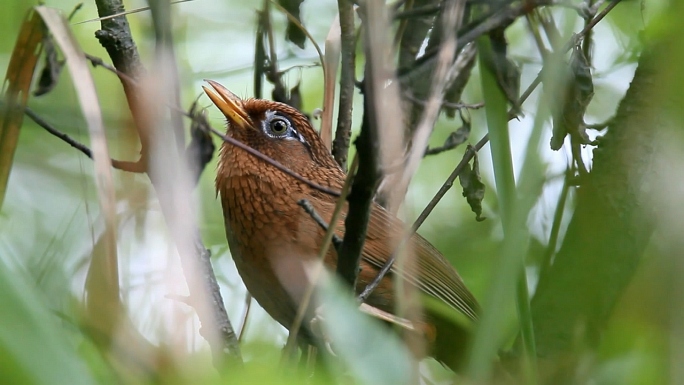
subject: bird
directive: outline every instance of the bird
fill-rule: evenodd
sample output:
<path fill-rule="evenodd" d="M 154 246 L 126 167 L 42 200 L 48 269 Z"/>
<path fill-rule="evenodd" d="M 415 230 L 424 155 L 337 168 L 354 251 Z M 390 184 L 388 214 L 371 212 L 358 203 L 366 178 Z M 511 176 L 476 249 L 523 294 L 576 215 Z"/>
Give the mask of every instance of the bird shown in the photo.
<path fill-rule="evenodd" d="M 283 171 L 272 164 L 256 158 L 244 150 L 224 141 L 219 154 L 215 185 L 222 207 L 228 245 L 237 270 L 250 294 L 270 316 L 289 330 L 310 281 L 309 269 L 315 264 L 325 231 L 296 203 L 305 198 L 325 221 L 330 221 L 337 198 Z M 341 191 L 346 175 L 336 162 L 305 115 L 289 105 L 262 99 L 242 99 L 217 82 L 206 79 L 209 86 L 203 86 L 204 91 L 228 121 L 226 135 L 261 153 L 307 180 L 331 190 Z M 465 322 L 453 322 L 451 317 L 442 312 L 426 309 L 423 321 L 429 338 L 427 353 L 454 370 L 462 366 L 469 344 L 472 326 L 476 323 L 480 311 L 478 303 L 454 268 L 435 247 L 415 232 L 408 243 L 416 257 L 416 264 L 400 273 L 393 267 L 364 303 L 385 312 L 394 314 L 396 301 L 395 285 L 398 279 L 403 279 L 423 293 L 440 301 L 456 311 Z M 355 292 L 360 293 L 377 275 L 397 246 L 388 240 L 400 237 L 405 227 L 402 221 L 379 205 L 373 202 Z M 336 270 L 337 252 L 331 248 L 322 261 L 329 271 Z M 343 234 L 343 219 L 336 224 L 337 233 Z M 347 213 L 344 207 L 342 217 Z"/>

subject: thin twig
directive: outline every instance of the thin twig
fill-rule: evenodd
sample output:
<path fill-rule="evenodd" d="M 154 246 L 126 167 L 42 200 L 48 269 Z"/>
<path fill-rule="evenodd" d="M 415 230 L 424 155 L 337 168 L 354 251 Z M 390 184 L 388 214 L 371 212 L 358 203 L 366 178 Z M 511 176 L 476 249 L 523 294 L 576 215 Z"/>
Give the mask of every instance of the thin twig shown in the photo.
<path fill-rule="evenodd" d="M 297 203 L 306 213 L 310 215 L 313 220 L 327 233 L 329 226 L 325 221 L 315 209 L 311 203 L 311 202 L 306 199 L 300 199 Z M 332 242 L 335 249 L 338 250 L 342 243 L 342 239 L 334 233 L 332 237 Z"/>
<path fill-rule="evenodd" d="M 583 41 L 582 46 L 582 50 L 587 61 L 588 67 L 592 67 L 592 57 L 591 53 L 592 51 L 592 34 L 593 34 L 590 30 Z M 593 14 L 585 14 L 584 16 L 586 24 L 591 21 L 595 15 Z M 590 10 L 593 9 L 594 0 L 587 0 L 587 4 Z"/>
<path fill-rule="evenodd" d="M 120 16 L 124 16 L 145 11 L 150 10 L 150 7 L 141 7 L 129 11 L 125 11 L 114 14 L 108 16 L 81 21 L 73 24 L 73 25 L 77 25 L 92 22 L 102 21 L 112 19 Z M 171 5 L 192 1 L 195 0 L 178 0 L 170 2 Z"/>
<path fill-rule="evenodd" d="M 36 113 L 28 107 L 24 107 L 24 113 L 30 118 L 38 125 L 43 128 L 51 134 L 55 136 L 81 152 L 88 157 L 92 159 L 92 152 L 89 147 L 83 144 L 72 138 L 68 135 L 60 131 L 49 123 Z M 114 163 L 113 159 L 111 163 Z"/>
<path fill-rule="evenodd" d="M 450 143 L 437 147 L 429 147 L 424 151 L 423 157 L 440 154 L 440 153 L 448 151 L 456 148 L 462 144 L 467 139 L 467 135 L 463 141 L 449 141 Z M 465 127 L 471 123 L 464 123 L 460 128 L 455 131 L 457 132 Z"/>
<path fill-rule="evenodd" d="M 258 72 L 264 72 L 268 81 L 273 84 L 274 88 L 272 92 L 273 99 L 278 102 L 289 104 L 290 100 L 290 96 L 287 88 L 283 82 L 282 74 L 278 70 L 278 64 L 273 27 L 271 20 L 270 4 L 270 0 L 264 0 L 262 11 L 259 12 L 259 29 L 262 34 L 262 39 L 264 34 L 268 45 L 268 54 L 265 59 L 268 64 L 263 63 L 254 63 L 260 67 L 255 72 L 255 76 L 258 76 Z M 298 109 L 301 106 L 293 106 Z M 266 54 L 265 50 L 261 54 Z"/>
<path fill-rule="evenodd" d="M 443 3 L 436 5 L 429 5 L 394 13 L 393 15 L 393 19 L 398 20 L 403 19 L 414 18 L 418 18 L 433 15 L 442 10 L 444 6 Z"/>
<path fill-rule="evenodd" d="M 536 9 L 533 13 L 526 15 L 526 24 L 532 35 L 536 44 L 538 50 L 543 62 L 548 57 L 549 53 L 545 45 L 539 32 L 538 24 L 541 17 Z"/>
<path fill-rule="evenodd" d="M 559 44 L 560 44 L 562 38 L 552 14 L 549 9 L 543 9 L 539 10 L 535 10 L 539 22 L 547 37 L 547 39 L 550 43 L 550 49 L 554 52 L 560 48 Z"/>
<path fill-rule="evenodd" d="M 487 133 L 474 147 L 469 147 L 462 159 L 438 191 L 405 234 L 395 250 L 400 250 L 424 222 L 431 213 L 442 198 L 453 185 L 455 180 L 478 151 L 488 142 L 489 138 Z M 378 285 L 380 282 L 390 270 L 396 258 L 397 251 L 395 251 L 386 262 L 372 282 L 367 285 L 358 297 L 361 302 L 365 301 Z"/>
<path fill-rule="evenodd" d="M 452 108 L 457 109 L 470 109 L 475 110 L 483 108 L 486 105 L 482 102 L 478 103 L 460 103 L 443 102 L 442 107 Z"/>
<path fill-rule="evenodd" d="M 457 32 L 459 36 L 456 52 L 460 52 L 466 45 L 481 36 L 505 25 L 521 15 L 529 12 L 530 7 L 536 7 L 549 4 L 550 0 L 538 0 L 533 2 L 523 2 L 517 3 L 511 7 L 498 9 L 482 19 L 477 25 L 473 26 L 472 23 L 464 26 Z M 437 58 L 436 57 L 440 48 L 436 48 L 427 52 L 419 59 L 415 63 L 411 68 L 405 68 L 400 70 L 400 79 L 410 77 L 415 73 L 420 73 L 423 68 L 429 68 Z"/>
<path fill-rule="evenodd" d="M 620 0 L 613 0 L 599 13 L 586 24 L 582 31 L 574 35 L 572 39 L 568 42 L 564 48 L 564 51 L 568 51 L 573 47 L 586 35 L 595 27 L 597 23 L 601 21 L 616 5 L 622 1 Z"/>
<path fill-rule="evenodd" d="M 62 132 L 49 123 L 39 115 L 29 108 L 25 106 L 24 113 L 38 125 L 51 134 L 65 142 L 85 155 L 89 158 L 93 160 L 92 150 L 87 146 L 79 142 L 68 135 Z M 136 173 L 143 173 L 144 169 L 140 162 L 134 162 L 122 161 L 111 159 L 111 163 L 113 168 L 124 171 Z"/>
<path fill-rule="evenodd" d="M 238 342 L 241 343 L 245 335 L 246 330 L 251 309 L 252 301 L 252 295 L 248 292 L 245 296 L 245 312 L 242 321 L 242 323 L 239 329 L 238 336 Z"/>
<path fill-rule="evenodd" d="M 554 214 L 552 226 L 550 231 L 549 240 L 541 262 L 539 276 L 545 276 L 552 263 L 551 262 L 553 255 L 555 254 L 563 216 L 569 191 L 571 185 L 570 181 L 574 176 L 574 167 L 569 167 L 564 179 L 564 183 L 558 201 Z"/>
<path fill-rule="evenodd" d="M 428 147 L 425 151 L 423 155 L 423 157 L 431 156 L 440 154 L 447 151 L 454 149 L 458 147 L 464 143 L 451 143 L 449 144 L 437 147 Z"/>
<path fill-rule="evenodd" d="M 208 126 L 208 130 L 222 139 L 226 142 L 244 150 L 254 156 L 272 165 L 287 174 L 317 190 L 339 198 L 339 192 L 317 184 L 296 173 L 278 162 L 252 148 L 247 146 L 240 142 Z M 87 147 L 75 141 L 48 124 L 38 116 L 34 114 L 40 121 L 49 126 L 49 128 L 36 121 L 36 123 L 64 141 L 78 149 L 87 156 L 92 158 L 91 154 L 83 150 L 91 151 Z M 136 80 L 102 61 L 102 59 L 89 55 L 85 55 L 90 61 L 114 73 L 131 86 L 137 86 L 138 84 Z M 112 160 L 114 167 L 125 171 L 141 173 L 146 171 L 140 168 L 143 162 L 132 162 Z M 169 107 L 183 113 L 187 118 L 196 119 L 193 115 L 177 107 Z M 64 139 L 65 136 L 70 139 Z M 32 119 L 34 117 L 29 115 Z"/>
<path fill-rule="evenodd" d="M 127 83 L 132 86 L 137 86 L 137 81 L 125 73 L 117 69 L 111 65 L 105 62 L 100 58 L 86 53 L 85 56 L 92 64 L 94 66 L 99 66 L 117 75 L 119 79 Z"/>
<path fill-rule="evenodd" d="M 454 103 L 443 101 L 441 107 L 451 108 L 456 109 L 470 109 L 475 110 L 483 108 L 485 106 L 484 102 L 468 104 L 470 103 Z M 423 106 L 427 105 L 428 102 L 424 100 L 418 98 L 410 92 L 404 92 L 403 95 L 406 99 Z"/>

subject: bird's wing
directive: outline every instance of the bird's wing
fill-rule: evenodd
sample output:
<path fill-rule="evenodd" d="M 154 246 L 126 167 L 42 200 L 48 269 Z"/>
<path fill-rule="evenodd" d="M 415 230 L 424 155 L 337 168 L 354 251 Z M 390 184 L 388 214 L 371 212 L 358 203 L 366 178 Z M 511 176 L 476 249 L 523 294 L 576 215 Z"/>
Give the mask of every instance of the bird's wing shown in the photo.
<path fill-rule="evenodd" d="M 425 293 L 443 301 L 451 307 L 461 312 L 469 318 L 474 320 L 478 317 L 479 305 L 454 268 L 443 256 L 440 252 L 419 234 L 415 234 L 411 237 L 410 246 L 415 255 L 417 263 L 408 265 L 401 273 L 393 265 L 391 272 L 396 275 L 402 277 Z M 373 204 L 373 208 L 368 226 L 367 236 L 362 255 L 364 260 L 378 269 L 382 268 L 395 250 L 402 236 L 405 227 L 403 222 L 377 204 Z M 334 207 L 334 203 L 316 199 L 311 202 L 325 219 L 330 220 Z M 344 219 L 339 219 L 337 225 L 338 230 L 344 229 Z M 347 211 L 346 206 L 342 214 Z"/>
<path fill-rule="evenodd" d="M 402 274 L 393 266 L 391 270 L 393 274 L 400 275 L 410 283 L 415 285 L 424 292 L 443 301 L 472 319 L 478 319 L 479 305 L 454 268 L 443 256 L 439 251 L 420 235 L 416 233 L 412 237 L 410 241 L 411 252 L 415 253 L 417 263 L 408 265 Z M 371 264 L 381 268 L 393 252 L 404 231 L 404 223 L 380 206 L 374 204 L 367 232 L 367 241 L 364 247 L 363 258 Z M 377 240 L 395 240 L 385 242 Z"/>

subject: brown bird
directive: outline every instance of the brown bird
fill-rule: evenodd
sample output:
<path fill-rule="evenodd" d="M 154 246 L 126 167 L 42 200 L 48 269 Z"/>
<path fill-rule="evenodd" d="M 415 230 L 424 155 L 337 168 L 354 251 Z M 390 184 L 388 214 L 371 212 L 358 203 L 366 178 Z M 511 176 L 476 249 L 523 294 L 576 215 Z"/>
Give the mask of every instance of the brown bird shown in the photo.
<path fill-rule="evenodd" d="M 297 203 L 301 199 L 307 199 L 326 222 L 330 220 L 337 198 L 313 188 L 227 142 L 221 148 L 215 187 L 222 203 L 228 244 L 238 271 L 250 293 L 269 314 L 289 330 L 293 322 L 301 299 L 309 283 L 307 268 L 310 262 L 315 262 L 325 233 Z M 206 93 L 228 120 L 227 135 L 266 155 L 307 179 L 325 187 L 340 191 L 346 175 L 334 160 L 305 116 L 290 106 L 272 101 L 253 99 L 242 100 L 216 82 L 208 81 L 212 88 L 204 87 Z M 403 278 L 422 292 L 442 301 L 465 316 L 467 323 L 455 324 L 441 313 L 427 311 L 424 322 L 430 329 L 429 354 L 455 370 L 467 346 L 470 322 L 477 319 L 478 304 L 457 273 L 437 249 L 416 233 L 409 242 L 417 261 L 414 267 L 404 271 Z M 397 244 L 387 240 L 400 237 L 405 227 L 401 221 L 375 203 L 372 209 L 356 289 L 359 293 L 372 281 L 394 250 Z M 367 304 L 388 313 L 395 312 L 395 291 L 392 285 L 398 277 L 394 268 L 367 299 Z M 332 247 L 323 262 L 334 271 L 338 257 Z M 336 229 L 344 229 L 341 219 Z"/>

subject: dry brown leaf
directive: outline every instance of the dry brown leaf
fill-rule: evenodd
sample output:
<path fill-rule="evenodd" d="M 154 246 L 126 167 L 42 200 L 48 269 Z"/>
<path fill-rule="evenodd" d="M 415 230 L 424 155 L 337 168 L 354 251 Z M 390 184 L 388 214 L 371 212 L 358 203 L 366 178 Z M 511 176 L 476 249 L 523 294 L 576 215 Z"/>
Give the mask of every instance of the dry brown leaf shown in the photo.
<path fill-rule="evenodd" d="M 327 149 L 330 152 L 332 148 L 332 122 L 336 87 L 337 71 L 339 67 L 341 50 L 341 33 L 339 19 L 339 13 L 332 24 L 325 42 L 325 56 L 323 114 L 321 123 L 320 136 Z"/>
<path fill-rule="evenodd" d="M 39 57 L 44 35 L 44 28 L 39 15 L 32 11 L 28 15 L 22 26 L 10 60 L 3 86 L 3 97 L 0 109 L 0 208 L 4 200 L 7 185 L 20 130 L 23 120 L 24 110 L 29 94 L 32 77 Z"/>
<path fill-rule="evenodd" d="M 114 292 L 119 293 L 118 264 L 116 245 L 116 216 L 114 190 L 111 159 L 109 155 L 101 111 L 94 83 L 84 54 L 75 38 L 71 32 L 68 22 L 59 10 L 43 6 L 34 8 L 42 18 L 49 31 L 64 55 L 79 101 L 80 106 L 89 130 L 95 171 L 95 182 L 102 213 L 105 220 L 104 241 L 104 247 L 106 258 L 106 271 L 105 276 L 110 289 Z"/>

